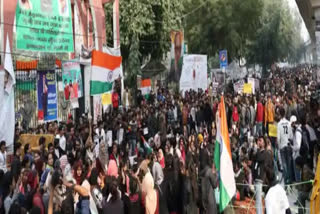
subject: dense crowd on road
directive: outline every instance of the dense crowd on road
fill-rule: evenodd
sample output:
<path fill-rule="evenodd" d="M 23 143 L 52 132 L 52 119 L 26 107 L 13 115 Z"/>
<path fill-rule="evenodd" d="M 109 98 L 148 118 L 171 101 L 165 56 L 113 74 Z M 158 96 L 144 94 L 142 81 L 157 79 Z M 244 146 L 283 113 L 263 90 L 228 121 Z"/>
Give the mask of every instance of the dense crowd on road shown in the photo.
<path fill-rule="evenodd" d="M 147 97 L 138 94 L 135 100 L 123 99 L 121 107 L 117 104 L 94 123 L 90 115 L 62 122 L 52 122 L 41 125 L 35 129 L 23 130 L 17 124 L 14 145 L 14 156 L 12 162 L 8 164 L 6 152 L 6 142 L 0 142 L 0 213 L 10 214 L 31 213 L 48 214 L 57 213 L 106 214 L 110 213 L 139 214 L 175 214 L 218 213 L 218 202 L 219 172 L 214 164 L 215 146 L 217 139 L 217 126 L 216 122 L 221 96 L 213 96 L 210 86 L 207 91 L 189 91 L 182 95 L 171 93 L 167 88 L 158 88 Z M 314 178 L 317 157 L 320 147 L 320 107 L 316 98 L 311 95 L 316 83 L 312 77 L 312 70 L 305 66 L 290 69 L 275 69 L 266 80 L 261 80 L 260 89 L 255 95 L 240 95 L 225 90 L 224 97 L 237 191 L 232 201 L 241 201 L 248 197 L 256 199 L 255 206 L 259 214 L 266 208 L 267 213 L 290 213 L 290 208 L 284 185 L 306 182 L 297 186 L 299 214 L 305 213 L 306 202 L 309 201 L 312 184 L 307 182 Z M 22 145 L 19 139 L 20 135 L 28 132 L 32 134 L 54 134 L 54 141 L 47 143 L 45 137 L 41 137 L 36 148 L 28 144 Z M 123 96 L 129 98 L 127 89 Z M 274 126 L 277 134 L 272 134 Z"/>

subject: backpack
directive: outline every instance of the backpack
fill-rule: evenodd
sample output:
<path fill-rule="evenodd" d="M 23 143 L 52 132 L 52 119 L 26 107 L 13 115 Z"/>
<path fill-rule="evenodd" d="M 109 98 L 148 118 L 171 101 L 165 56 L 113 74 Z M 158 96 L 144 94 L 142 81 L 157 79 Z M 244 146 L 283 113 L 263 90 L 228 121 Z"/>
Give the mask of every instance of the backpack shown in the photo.
<path fill-rule="evenodd" d="M 301 144 L 299 152 L 299 155 L 303 157 L 309 158 L 310 154 L 310 137 L 307 129 L 305 128 L 307 127 L 302 127 L 302 133 L 301 131 L 302 137 Z"/>
<path fill-rule="evenodd" d="M 247 124 L 251 124 L 251 112 L 250 107 L 246 107 L 245 116 L 245 123 Z"/>

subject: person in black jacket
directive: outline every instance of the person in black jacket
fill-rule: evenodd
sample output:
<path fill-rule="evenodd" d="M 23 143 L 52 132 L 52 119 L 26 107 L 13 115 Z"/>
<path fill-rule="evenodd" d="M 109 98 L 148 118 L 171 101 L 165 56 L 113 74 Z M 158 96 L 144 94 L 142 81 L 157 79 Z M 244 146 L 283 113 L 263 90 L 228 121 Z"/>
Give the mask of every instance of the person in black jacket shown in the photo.
<path fill-rule="evenodd" d="M 170 153 L 166 158 L 166 167 L 164 173 L 164 177 L 163 186 L 165 189 L 166 195 L 165 197 L 167 201 L 167 205 L 168 207 L 169 213 L 181 213 L 181 207 L 182 205 L 180 191 L 180 183 L 181 185 L 179 174 L 179 169 L 174 162 L 175 162 L 174 158 Z"/>
<path fill-rule="evenodd" d="M 182 179 L 183 183 L 182 190 L 182 214 L 192 214 L 197 213 L 197 212 L 198 190 L 196 174 L 196 166 L 192 159 L 189 159 L 187 163 L 185 168 L 183 164 L 182 167 L 182 172 L 181 172 L 183 175 Z"/>
<path fill-rule="evenodd" d="M 207 159 L 206 157 L 207 163 L 203 170 L 201 170 L 199 175 L 200 177 L 200 190 L 201 194 L 200 203 L 200 214 L 218 214 L 214 190 L 216 187 L 217 181 L 216 177 L 215 168 L 212 161 L 212 157 L 211 159 L 210 156 Z"/>
<path fill-rule="evenodd" d="M 254 173 L 253 178 L 255 179 L 256 197 L 256 201 L 257 213 L 259 209 L 261 211 L 258 213 L 262 213 L 262 184 L 266 183 L 266 170 L 271 169 L 273 169 L 273 157 L 271 153 L 266 150 L 266 144 L 263 136 L 260 136 L 257 141 L 259 149 L 256 155 L 254 164 L 253 165 L 253 171 Z"/>

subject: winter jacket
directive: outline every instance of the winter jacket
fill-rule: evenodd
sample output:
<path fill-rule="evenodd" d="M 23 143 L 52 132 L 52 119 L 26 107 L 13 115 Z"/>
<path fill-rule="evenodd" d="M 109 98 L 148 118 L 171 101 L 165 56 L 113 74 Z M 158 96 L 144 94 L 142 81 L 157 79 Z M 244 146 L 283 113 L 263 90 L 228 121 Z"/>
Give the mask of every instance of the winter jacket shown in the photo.
<path fill-rule="evenodd" d="M 270 101 L 272 100 L 269 100 L 266 105 L 265 108 L 265 126 L 268 123 L 273 123 L 274 121 L 274 115 L 275 117 L 274 113 L 275 115 L 274 110 L 274 106 L 272 102 Z"/>
<path fill-rule="evenodd" d="M 256 122 L 258 123 L 263 122 L 263 118 L 264 114 L 263 110 L 264 110 L 263 106 L 261 102 L 258 102 L 257 106 L 256 115 Z"/>
<path fill-rule="evenodd" d="M 203 212 L 201 213 L 210 214 L 214 214 L 218 213 L 217 209 L 215 196 L 214 191 L 216 187 L 216 175 L 212 173 L 212 169 L 208 166 L 207 166 L 200 172 L 201 182 L 201 186 L 200 184 L 201 190 L 201 204 L 202 204 L 201 208 Z"/>

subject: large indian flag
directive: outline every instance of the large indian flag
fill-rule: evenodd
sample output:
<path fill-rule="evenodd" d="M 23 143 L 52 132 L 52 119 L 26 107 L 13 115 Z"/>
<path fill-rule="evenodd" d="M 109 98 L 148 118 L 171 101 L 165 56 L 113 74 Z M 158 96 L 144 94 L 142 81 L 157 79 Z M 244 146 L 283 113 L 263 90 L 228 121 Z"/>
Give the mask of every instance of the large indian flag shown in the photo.
<path fill-rule="evenodd" d="M 219 209 L 221 213 L 228 205 L 232 198 L 236 193 L 236 188 L 233 168 L 232 159 L 231 149 L 226 116 L 226 112 L 225 107 L 224 98 L 222 95 L 221 101 L 219 105 L 219 114 L 217 120 L 217 135 L 215 147 L 214 160 L 216 167 L 220 174 L 220 184 L 219 182 L 220 198 Z"/>
<path fill-rule="evenodd" d="M 92 53 L 92 69 L 90 85 L 90 94 L 93 95 L 104 94 L 102 93 L 108 92 L 112 90 L 112 85 L 114 81 L 115 80 L 121 76 L 121 72 L 120 67 L 122 59 L 122 57 L 120 56 L 114 56 L 109 54 L 94 50 Z"/>

